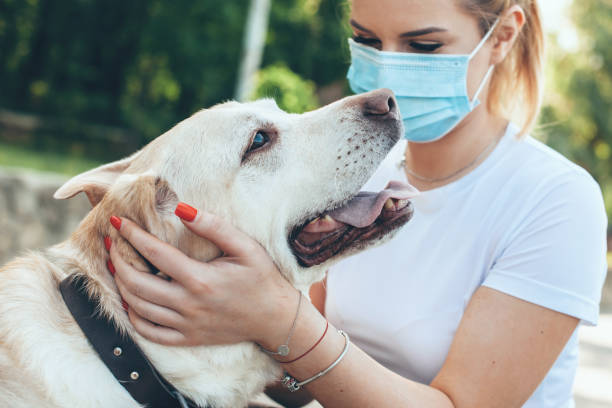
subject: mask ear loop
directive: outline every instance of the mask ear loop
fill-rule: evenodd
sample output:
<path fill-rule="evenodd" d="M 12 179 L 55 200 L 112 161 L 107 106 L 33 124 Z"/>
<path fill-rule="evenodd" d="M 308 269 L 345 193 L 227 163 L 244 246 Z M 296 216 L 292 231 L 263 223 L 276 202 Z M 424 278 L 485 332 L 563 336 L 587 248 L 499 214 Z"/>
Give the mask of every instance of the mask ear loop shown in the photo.
<path fill-rule="evenodd" d="M 498 18 L 477 46 L 472 52 L 469 56 L 468 60 L 471 60 L 478 52 L 483 46 L 490 37 L 494 31 L 500 20 L 499 18 Z"/>
<path fill-rule="evenodd" d="M 479 95 L 484 88 L 495 67 L 495 65 L 491 65 L 488 70 L 480 85 L 478 89 L 474 95 L 472 101 L 470 102 L 472 106 L 473 109 L 475 104 L 474 102 L 478 100 L 477 99 Z"/>
<path fill-rule="evenodd" d="M 496 65 L 491 65 L 488 70 L 483 79 L 478 89 L 474 95 L 471 102 L 472 107 L 473 109 L 479 95 L 484 88 L 494 69 Z M 471 60 L 478 52 L 483 46 L 492 34 L 495 28 L 499 24 L 500 19 L 498 18 L 481 41 L 470 55 L 468 60 Z"/>

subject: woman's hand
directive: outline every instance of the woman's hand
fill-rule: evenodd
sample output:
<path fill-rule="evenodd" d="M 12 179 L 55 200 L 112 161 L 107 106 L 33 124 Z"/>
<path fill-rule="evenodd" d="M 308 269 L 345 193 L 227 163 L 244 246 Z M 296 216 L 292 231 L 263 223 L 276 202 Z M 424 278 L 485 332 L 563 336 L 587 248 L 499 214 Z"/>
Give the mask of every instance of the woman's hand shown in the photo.
<path fill-rule="evenodd" d="M 283 344 L 292 323 L 299 297 L 298 293 L 280 273 L 264 249 L 255 241 L 219 217 L 206 213 L 199 213 L 192 219 L 195 209 L 187 217 L 180 211 L 184 225 L 197 235 L 212 242 L 224 252 L 224 256 L 207 263 L 197 261 L 188 257 L 176 248 L 147 233 L 130 220 L 114 218 L 113 224 L 124 238 L 131 243 L 136 250 L 163 273 L 172 278 L 170 282 L 148 272 L 137 270 L 121 258 L 111 245 L 110 256 L 116 272 L 114 276 L 121 295 L 128 305 L 129 317 L 137 331 L 144 337 L 154 342 L 166 345 L 183 346 L 233 344 L 244 341 L 254 341 L 263 345 Z M 179 208 L 192 208 L 181 204 Z"/>

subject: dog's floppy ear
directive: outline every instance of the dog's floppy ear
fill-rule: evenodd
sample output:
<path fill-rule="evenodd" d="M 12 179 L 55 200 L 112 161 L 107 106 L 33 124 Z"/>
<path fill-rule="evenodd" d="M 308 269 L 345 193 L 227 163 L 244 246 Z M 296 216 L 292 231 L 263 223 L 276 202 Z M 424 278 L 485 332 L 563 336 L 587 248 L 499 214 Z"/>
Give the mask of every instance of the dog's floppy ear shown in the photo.
<path fill-rule="evenodd" d="M 138 153 L 130 157 L 95 168 L 72 178 L 56 191 L 54 195 L 54 199 L 69 199 L 82 192 L 85 192 L 92 206 L 95 207 L 102 199 L 109 189 L 127 168 L 131 165 Z"/>

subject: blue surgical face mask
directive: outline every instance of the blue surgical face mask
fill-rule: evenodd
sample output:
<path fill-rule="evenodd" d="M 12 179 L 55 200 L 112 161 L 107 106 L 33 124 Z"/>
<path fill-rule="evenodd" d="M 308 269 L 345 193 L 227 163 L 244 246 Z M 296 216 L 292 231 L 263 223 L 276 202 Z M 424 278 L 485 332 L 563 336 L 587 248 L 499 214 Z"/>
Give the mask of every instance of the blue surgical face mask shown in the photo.
<path fill-rule="evenodd" d="M 395 93 L 405 128 L 405 138 L 412 142 L 430 142 L 440 139 L 448 133 L 480 104 L 477 97 L 484 87 L 495 66 L 490 67 L 471 101 L 467 89 L 467 74 L 470 61 L 483 46 L 497 25 L 497 21 L 470 55 L 400 53 L 380 51 L 349 39 L 352 61 L 347 76 L 352 90 L 357 93 L 367 92 L 380 88 L 389 88 Z"/>

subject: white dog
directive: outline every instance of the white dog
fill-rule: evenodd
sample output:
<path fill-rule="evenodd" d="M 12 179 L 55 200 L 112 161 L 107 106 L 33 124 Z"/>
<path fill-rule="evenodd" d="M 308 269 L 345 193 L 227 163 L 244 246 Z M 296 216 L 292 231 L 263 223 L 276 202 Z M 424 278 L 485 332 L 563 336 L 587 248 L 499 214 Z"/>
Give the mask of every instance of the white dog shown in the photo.
<path fill-rule="evenodd" d="M 73 273 L 86 278 L 88 295 L 99 302 L 98 309 L 119 331 L 130 335 L 161 374 L 186 397 L 201 406 L 242 407 L 281 373 L 277 363 L 252 343 L 218 347 L 173 348 L 154 344 L 137 335 L 124 311 L 114 281 L 107 270 L 103 237 L 110 236 L 123 258 L 140 268 L 147 264 L 126 241 L 121 240 L 108 221 L 112 214 L 132 219 L 148 231 L 198 260 L 208 261 L 221 255 L 217 247 L 187 231 L 172 211 L 180 200 L 224 217 L 258 241 L 266 249 L 288 280 L 305 294 L 310 285 L 320 279 L 333 261 L 390 237 L 391 233 L 409 220 L 413 211 L 408 200 L 415 192 L 407 185 L 393 184 L 381 193 L 359 193 L 359 190 L 404 131 L 392 92 L 381 90 L 347 98 L 315 111 L 300 115 L 283 113 L 270 99 L 244 104 L 229 102 L 194 114 L 129 158 L 97 168 L 73 178 L 57 191 L 55 198 L 65 199 L 85 191 L 94 208 L 68 240 L 45 251 L 20 258 L 0 269 L 0 407 L 21 408 L 44 407 L 70 407 L 131 408 L 140 406 L 111 374 L 95 352 L 63 302 L 57 285 Z"/>

